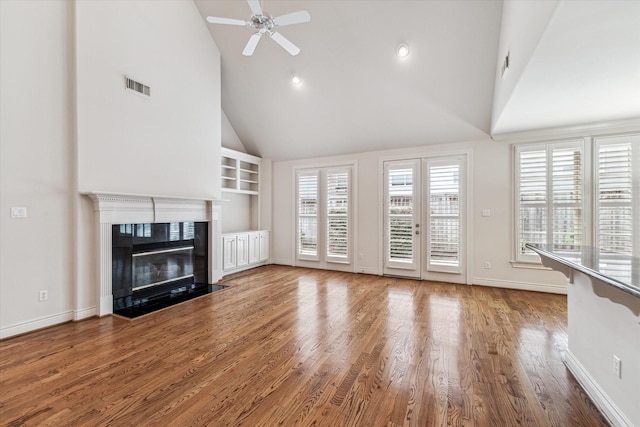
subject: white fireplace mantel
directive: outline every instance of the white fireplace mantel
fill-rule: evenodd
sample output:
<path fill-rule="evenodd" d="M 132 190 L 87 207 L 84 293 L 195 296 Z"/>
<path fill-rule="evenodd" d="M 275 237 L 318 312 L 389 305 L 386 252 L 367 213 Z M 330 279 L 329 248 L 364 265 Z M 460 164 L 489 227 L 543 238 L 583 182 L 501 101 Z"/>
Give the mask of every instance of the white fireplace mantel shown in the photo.
<path fill-rule="evenodd" d="M 120 194 L 104 192 L 83 193 L 93 200 L 94 205 L 97 242 L 97 281 L 99 285 L 98 291 L 100 296 L 99 311 L 100 316 L 112 314 L 113 310 L 112 279 L 112 225 L 117 224 L 161 223 L 172 222 L 209 222 L 209 283 L 215 283 L 222 277 L 221 258 L 221 244 L 220 199 L 175 197 L 131 194 Z"/>

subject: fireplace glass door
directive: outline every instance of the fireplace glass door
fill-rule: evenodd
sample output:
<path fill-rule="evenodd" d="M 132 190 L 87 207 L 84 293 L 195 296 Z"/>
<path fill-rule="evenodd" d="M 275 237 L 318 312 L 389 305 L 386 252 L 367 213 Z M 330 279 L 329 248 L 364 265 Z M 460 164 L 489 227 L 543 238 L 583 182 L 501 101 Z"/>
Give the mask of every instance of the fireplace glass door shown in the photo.
<path fill-rule="evenodd" d="M 194 246 L 184 246 L 137 253 L 132 255 L 133 267 L 133 280 L 132 287 L 134 291 L 191 278 L 194 276 Z"/>

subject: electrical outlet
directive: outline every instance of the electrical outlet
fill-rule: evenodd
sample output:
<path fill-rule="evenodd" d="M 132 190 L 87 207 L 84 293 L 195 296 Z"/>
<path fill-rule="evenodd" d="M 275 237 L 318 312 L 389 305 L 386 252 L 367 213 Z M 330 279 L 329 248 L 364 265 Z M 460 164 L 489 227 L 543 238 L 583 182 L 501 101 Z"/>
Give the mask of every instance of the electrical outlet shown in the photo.
<path fill-rule="evenodd" d="M 491 262 L 489 261 L 485 261 L 484 266 L 485 269 L 491 269 Z"/>
<path fill-rule="evenodd" d="M 615 355 L 613 355 L 613 373 L 619 378 L 621 378 L 621 359 Z"/>
<path fill-rule="evenodd" d="M 39 292 L 39 300 L 40 302 L 48 300 L 48 291 L 46 290 L 42 290 L 40 291 Z"/>

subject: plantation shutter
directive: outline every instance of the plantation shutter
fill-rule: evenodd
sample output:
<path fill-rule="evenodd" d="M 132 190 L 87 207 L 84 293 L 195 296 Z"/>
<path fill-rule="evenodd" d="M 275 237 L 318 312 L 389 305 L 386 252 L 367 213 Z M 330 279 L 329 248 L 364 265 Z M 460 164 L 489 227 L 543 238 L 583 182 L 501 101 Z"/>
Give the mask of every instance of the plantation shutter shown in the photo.
<path fill-rule="evenodd" d="M 551 181 L 552 203 L 551 212 L 552 218 L 551 237 L 555 251 L 570 252 L 577 252 L 582 243 L 583 225 L 582 218 L 583 196 L 583 184 L 582 151 L 581 147 L 553 148 L 552 153 L 552 174 Z"/>
<path fill-rule="evenodd" d="M 430 271 L 453 272 L 459 272 L 461 267 L 461 233 L 462 229 L 461 216 L 461 160 L 436 160 L 428 162 L 428 219 L 429 233 L 427 257 L 427 267 Z"/>
<path fill-rule="evenodd" d="M 319 171 L 313 170 L 311 171 L 299 171 L 297 174 L 297 212 L 298 221 L 297 234 L 298 246 L 297 251 L 299 259 L 312 260 L 318 260 L 318 215 Z"/>
<path fill-rule="evenodd" d="M 525 248 L 525 243 L 540 244 L 552 243 L 554 250 L 565 252 L 577 252 L 583 241 L 583 196 L 584 192 L 583 167 L 583 150 L 581 141 L 530 147 L 526 146 L 517 148 L 517 203 L 518 221 L 517 237 L 517 260 L 534 261 L 538 258 L 533 252 Z"/>
<path fill-rule="evenodd" d="M 519 254 L 533 254 L 525 248 L 525 243 L 546 244 L 547 214 L 547 159 L 546 148 L 528 151 L 520 151 L 518 159 L 518 200 L 519 204 L 518 211 L 519 215 L 518 228 L 518 242 Z"/>
<path fill-rule="evenodd" d="M 388 248 L 387 255 L 389 261 L 398 262 L 406 262 L 413 263 L 414 258 L 413 247 L 414 197 L 413 181 L 414 175 L 414 167 L 408 167 L 406 168 L 390 169 L 388 173 Z"/>
<path fill-rule="evenodd" d="M 601 251 L 633 255 L 634 250 L 633 245 L 633 201 L 632 148 L 631 141 L 622 141 L 612 138 L 613 142 L 598 141 L 597 158 L 597 189 L 596 193 L 597 237 L 596 241 Z"/>
<path fill-rule="evenodd" d="M 326 171 L 326 234 L 327 238 L 326 253 L 326 260 L 332 262 L 339 262 L 348 263 L 350 260 L 349 245 L 349 211 L 350 173 L 349 169 L 331 169 Z"/>

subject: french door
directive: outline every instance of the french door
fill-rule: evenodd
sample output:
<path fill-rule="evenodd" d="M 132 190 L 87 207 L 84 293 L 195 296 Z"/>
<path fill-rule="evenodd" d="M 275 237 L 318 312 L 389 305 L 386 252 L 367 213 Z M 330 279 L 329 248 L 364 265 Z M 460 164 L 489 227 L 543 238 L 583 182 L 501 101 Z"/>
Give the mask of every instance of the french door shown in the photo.
<path fill-rule="evenodd" d="M 384 162 L 384 169 L 384 274 L 412 278 L 417 278 L 462 283 L 466 283 L 466 156 L 449 156 Z"/>
<path fill-rule="evenodd" d="M 351 222 L 351 185 L 352 166 L 338 166 L 332 167 L 309 169 L 301 169 L 296 171 L 297 224 L 296 231 L 296 265 L 315 268 L 328 268 L 338 270 L 353 271 L 352 255 Z"/>
<path fill-rule="evenodd" d="M 420 278 L 421 274 L 421 246 L 420 225 L 421 218 L 420 165 L 420 159 L 410 159 L 412 160 L 387 162 L 384 163 L 384 178 L 385 210 L 384 214 L 385 232 L 385 251 L 384 274 L 415 278 Z"/>

